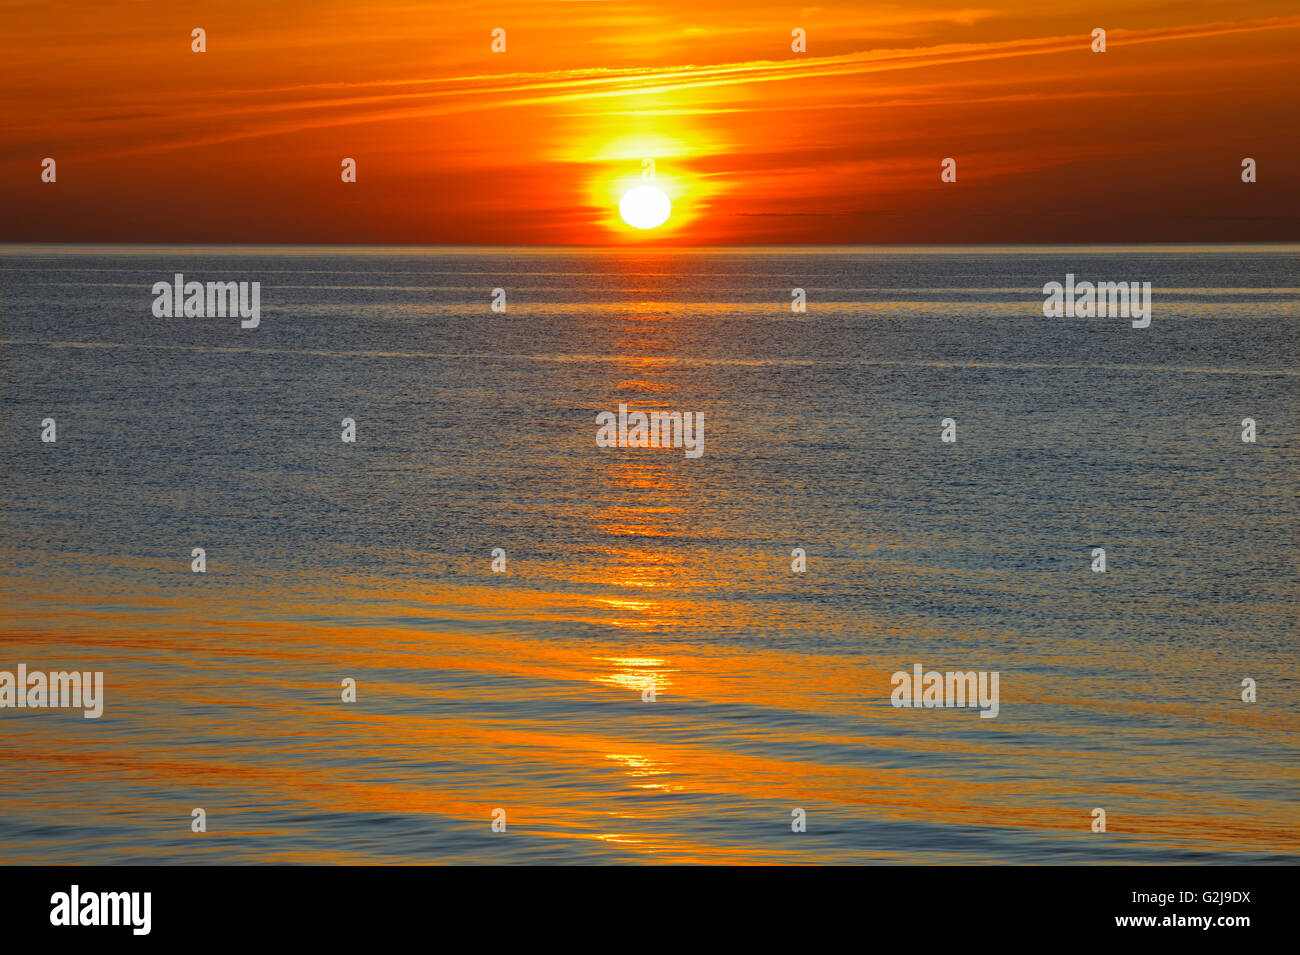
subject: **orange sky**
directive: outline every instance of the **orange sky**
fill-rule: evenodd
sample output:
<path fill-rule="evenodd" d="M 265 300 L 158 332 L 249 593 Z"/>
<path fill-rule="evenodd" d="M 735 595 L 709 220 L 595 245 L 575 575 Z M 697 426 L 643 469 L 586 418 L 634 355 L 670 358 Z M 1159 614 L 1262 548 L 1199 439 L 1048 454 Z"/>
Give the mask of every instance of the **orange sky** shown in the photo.
<path fill-rule="evenodd" d="M 807 6 L 761 0 L 527 0 L 435 3 L 232 0 L 193 3 L 79 1 L 61 5 L 0 1 L 0 106 L 0 241 L 675 244 L 1300 240 L 1296 152 L 1300 142 L 1300 12 L 1289 2 L 1065 2 L 952 0 Z M 642 158 L 654 158 L 659 184 L 674 200 L 671 222 L 647 234 L 626 228 L 616 216 L 619 194 L 640 178 Z M 1259 182 L 1241 183 L 1241 159 L 1257 159 Z M 1092 28 L 1107 28 L 1107 53 L 1089 51 Z M 340 181 L 342 158 L 358 160 L 358 182 Z M 207 53 L 190 52 L 192 28 L 207 30 Z M 42 158 L 57 160 L 57 183 L 40 182 Z M 957 183 L 939 181 L 944 157 L 957 159 Z M 807 53 L 791 52 L 791 29 L 807 30 Z M 489 49 L 494 27 L 506 29 L 506 53 Z"/>

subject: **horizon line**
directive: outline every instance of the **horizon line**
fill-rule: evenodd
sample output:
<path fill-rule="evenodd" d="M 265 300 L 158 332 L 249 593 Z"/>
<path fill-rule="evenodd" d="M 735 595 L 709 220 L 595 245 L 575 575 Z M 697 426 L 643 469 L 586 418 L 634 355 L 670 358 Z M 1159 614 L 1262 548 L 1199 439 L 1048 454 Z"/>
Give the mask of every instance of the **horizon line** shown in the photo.
<path fill-rule="evenodd" d="M 770 250 L 786 252 L 804 250 L 815 253 L 882 250 L 932 251 L 995 250 L 1038 251 L 1090 249 L 1109 250 L 1140 249 L 1146 251 L 1207 251 L 1217 249 L 1276 251 L 1300 251 L 1300 239 L 1273 241 L 1194 242 L 1135 242 L 1131 241 L 1062 243 L 1010 242 L 984 243 L 808 243 L 785 244 L 760 243 L 744 244 L 636 245 L 628 244 L 606 245 L 542 243 L 319 243 L 146 241 L 135 242 L 51 241 L 0 241 L 0 251 L 30 249 L 72 252 L 79 251 L 141 251 L 159 249 L 199 250 L 305 250 L 322 252 L 426 250 L 453 252 L 516 252 L 571 251 L 625 253 L 750 253 Z"/>

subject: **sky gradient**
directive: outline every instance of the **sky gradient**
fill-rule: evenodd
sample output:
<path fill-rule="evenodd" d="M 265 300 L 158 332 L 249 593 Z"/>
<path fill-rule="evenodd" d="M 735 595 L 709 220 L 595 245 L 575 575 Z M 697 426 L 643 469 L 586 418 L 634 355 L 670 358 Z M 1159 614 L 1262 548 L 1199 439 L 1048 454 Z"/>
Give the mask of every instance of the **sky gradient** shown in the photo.
<path fill-rule="evenodd" d="M 1279 241 L 1300 239 L 1300 189 L 1297 185 L 1300 15 L 1285 2 L 980 3 L 976 1 L 801 6 L 762 1 L 700 3 L 602 0 L 489 3 L 228 2 L 175 5 L 167 3 L 0 3 L 0 103 L 6 118 L 0 151 L 0 241 L 522 244 L 686 244 Z M 618 197 L 638 180 L 646 157 L 675 207 L 668 225 L 648 233 L 629 229 L 617 218 Z M 1258 161 L 1258 182 L 1241 182 L 1242 157 Z M 939 181 L 945 157 L 957 159 L 957 183 Z M 1095 27 L 1107 29 L 1107 53 L 1089 50 Z M 44 157 L 57 160 L 57 183 L 40 181 Z M 340 181 L 344 157 L 357 160 L 357 183 Z M 807 30 L 807 53 L 791 52 L 793 28 Z M 207 31 L 207 53 L 190 51 L 195 26 Z M 491 32 L 506 29 L 506 53 L 491 52 Z"/>

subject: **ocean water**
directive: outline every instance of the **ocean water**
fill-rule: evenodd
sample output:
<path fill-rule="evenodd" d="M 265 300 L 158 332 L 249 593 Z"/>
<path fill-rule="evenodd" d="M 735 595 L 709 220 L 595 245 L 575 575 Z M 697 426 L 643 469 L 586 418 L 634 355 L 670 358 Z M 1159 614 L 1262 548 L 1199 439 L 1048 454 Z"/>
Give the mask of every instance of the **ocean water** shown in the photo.
<path fill-rule="evenodd" d="M 1300 683 L 1296 682 L 1300 416 L 1300 247 L 659 250 L 46 248 L 0 248 L 0 670 L 103 670 L 106 702 L 99 720 L 68 709 L 0 709 L 0 861 L 15 863 L 550 863 L 554 862 L 1263 863 L 1300 861 Z M 1070 272 L 1082 280 L 1152 282 L 1152 325 L 1135 330 L 1125 318 L 1044 318 L 1042 286 Z M 154 318 L 152 286 L 180 272 L 189 280 L 261 282 L 261 326 L 243 330 L 235 318 Z M 680 448 L 597 448 L 596 416 L 620 405 L 704 414 L 704 455 L 691 460 Z M 892 672 L 924 668 L 999 673 L 1000 713 L 891 706 Z M 190 572 L 193 547 L 206 548 L 207 573 Z M 1241 702 L 1242 679 L 1257 680 L 1258 702 Z M 44 418 L 57 419 L 57 443 L 40 441 Z M 206 810 L 207 833 L 190 832 L 193 808 Z M 342 418 L 356 420 L 356 443 L 340 441 Z M 957 443 L 940 441 L 943 418 L 957 422 Z M 791 312 L 794 287 L 807 290 L 807 312 Z M 1257 420 L 1257 443 L 1240 440 L 1245 417 Z M 1107 572 L 1091 571 L 1094 547 L 1106 548 Z M 1092 809 L 1106 809 L 1107 832 L 1092 832 Z M 793 809 L 806 810 L 807 832 L 791 832 Z M 806 550 L 807 572 L 792 572 L 793 549 Z M 496 287 L 506 289 L 506 312 L 489 308 Z M 492 572 L 493 549 L 506 551 L 506 573 Z"/>

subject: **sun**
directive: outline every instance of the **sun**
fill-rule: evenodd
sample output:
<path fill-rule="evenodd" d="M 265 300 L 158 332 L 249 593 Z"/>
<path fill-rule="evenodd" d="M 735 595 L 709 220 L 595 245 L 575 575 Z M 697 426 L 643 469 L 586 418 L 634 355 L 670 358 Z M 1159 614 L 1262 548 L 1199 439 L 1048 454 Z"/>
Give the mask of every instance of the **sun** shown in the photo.
<path fill-rule="evenodd" d="M 671 212 L 671 203 L 667 195 L 657 187 L 643 184 L 633 188 L 624 194 L 619 204 L 620 215 L 627 224 L 635 228 L 645 230 L 654 229 L 666 222 Z"/>

